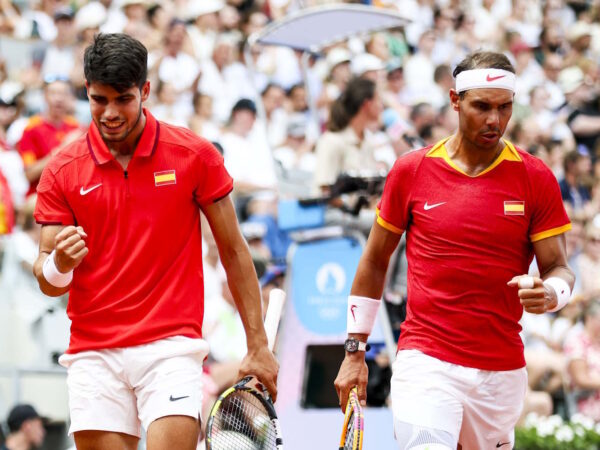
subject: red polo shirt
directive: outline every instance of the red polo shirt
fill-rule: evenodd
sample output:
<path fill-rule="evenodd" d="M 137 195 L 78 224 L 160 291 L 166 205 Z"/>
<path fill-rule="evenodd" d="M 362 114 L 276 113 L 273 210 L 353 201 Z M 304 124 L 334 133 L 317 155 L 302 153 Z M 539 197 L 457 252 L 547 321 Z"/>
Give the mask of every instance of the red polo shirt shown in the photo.
<path fill-rule="evenodd" d="M 103 141 L 95 124 L 91 125 L 88 133 L 54 157 L 44 171 L 39 184 L 35 218 L 41 224 L 80 225 L 86 232 L 89 252 L 74 272 L 67 312 L 72 321 L 69 354 L 92 349 L 133 346 L 176 335 L 201 338 L 203 314 L 203 283 L 200 223 L 200 208 L 224 197 L 232 190 L 233 182 L 224 167 L 223 158 L 211 144 L 188 130 L 156 121 L 145 109 L 146 126 L 126 171 L 113 157 Z"/>
<path fill-rule="evenodd" d="M 18 150 L 26 167 L 47 156 L 53 148 L 57 147 L 63 140 L 67 134 L 79 128 L 80 126 L 76 119 L 70 116 L 66 117 L 60 124 L 54 124 L 49 122 L 39 115 L 35 115 L 30 118 L 24 131 L 21 139 L 18 144 Z M 34 181 L 31 184 L 27 196 L 35 192 L 38 181 Z"/>
<path fill-rule="evenodd" d="M 514 276 L 527 273 L 533 257 L 533 242 L 564 233 L 571 227 L 561 199 L 559 187 L 555 177 L 542 161 L 516 148 L 508 142 L 496 161 L 475 177 L 465 174 L 448 156 L 443 140 L 434 146 L 412 152 L 398 159 L 388 176 L 378 211 L 378 223 L 386 229 L 399 233 L 407 232 L 408 286 L 407 315 L 399 341 L 399 349 L 416 349 L 442 360 L 461 365 L 486 370 L 512 370 L 525 366 L 519 321 L 524 311 L 518 297 L 518 288 L 506 286 Z"/>

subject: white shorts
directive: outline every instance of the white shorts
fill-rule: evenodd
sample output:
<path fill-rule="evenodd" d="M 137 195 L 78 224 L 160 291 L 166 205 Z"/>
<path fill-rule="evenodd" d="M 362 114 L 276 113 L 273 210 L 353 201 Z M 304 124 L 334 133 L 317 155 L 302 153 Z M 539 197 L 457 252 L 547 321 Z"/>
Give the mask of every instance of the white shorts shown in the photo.
<path fill-rule="evenodd" d="M 208 352 L 208 345 L 205 340 L 176 336 L 139 346 L 93 351 L 85 351 L 75 354 L 63 354 L 59 359 L 59 363 L 68 369 L 67 381 L 71 422 L 69 434 L 84 430 L 99 430 L 123 433 L 141 437 L 141 425 L 146 429 L 157 418 L 172 415 L 182 415 L 200 418 L 202 398 L 202 363 Z"/>
<path fill-rule="evenodd" d="M 514 443 L 514 427 L 520 415 L 527 387 L 527 374 L 525 368 L 507 371 L 486 371 L 445 362 L 416 350 L 401 350 L 397 354 L 393 367 L 393 373 L 391 383 L 391 394 L 394 422 L 402 422 L 448 432 L 462 445 L 463 450 L 499 449 L 504 450 L 512 449 Z"/>

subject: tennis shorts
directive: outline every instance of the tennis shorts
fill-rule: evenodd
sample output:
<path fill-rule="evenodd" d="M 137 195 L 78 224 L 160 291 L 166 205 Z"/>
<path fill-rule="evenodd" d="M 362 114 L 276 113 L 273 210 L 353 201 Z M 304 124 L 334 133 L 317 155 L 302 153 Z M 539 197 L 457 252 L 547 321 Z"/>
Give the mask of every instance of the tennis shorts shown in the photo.
<path fill-rule="evenodd" d="M 146 429 L 156 419 L 172 415 L 181 415 L 199 418 L 202 404 L 202 365 L 209 348 L 206 340 L 175 336 L 139 346 L 82 352 L 74 354 L 63 354 L 59 359 L 59 363 L 68 369 L 67 381 L 71 422 L 69 434 L 84 430 L 98 430 L 123 433 L 141 437 L 141 425 Z"/>
<path fill-rule="evenodd" d="M 461 443 L 463 450 L 501 449 L 506 450 L 513 448 L 514 442 L 514 427 L 521 413 L 527 386 L 527 374 L 525 368 L 507 371 L 486 371 L 445 362 L 416 350 L 401 350 L 397 354 L 393 367 L 393 373 L 391 383 L 391 394 L 394 424 L 401 422 L 448 432 L 452 435 L 455 441 Z"/>

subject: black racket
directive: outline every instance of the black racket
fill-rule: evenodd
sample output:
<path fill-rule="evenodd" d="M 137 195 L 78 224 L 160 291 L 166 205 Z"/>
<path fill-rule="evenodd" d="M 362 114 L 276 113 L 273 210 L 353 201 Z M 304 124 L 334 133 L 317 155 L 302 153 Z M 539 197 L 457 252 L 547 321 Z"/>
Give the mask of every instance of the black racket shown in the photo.
<path fill-rule="evenodd" d="M 275 409 L 266 388 L 261 392 L 251 385 L 252 377 L 246 377 L 222 393 L 213 406 L 208 418 L 206 430 L 206 450 L 283 450 L 283 443 L 281 431 Z M 269 349 L 273 349 L 275 339 L 285 297 L 285 292 L 279 289 L 273 289 L 270 294 L 269 304 L 265 321 L 265 329 L 268 340 Z"/>

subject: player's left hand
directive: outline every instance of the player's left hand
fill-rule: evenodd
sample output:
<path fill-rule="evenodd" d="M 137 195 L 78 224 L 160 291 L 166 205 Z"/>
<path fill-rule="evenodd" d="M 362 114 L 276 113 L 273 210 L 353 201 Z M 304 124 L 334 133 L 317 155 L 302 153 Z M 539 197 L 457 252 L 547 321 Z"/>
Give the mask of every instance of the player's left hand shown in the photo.
<path fill-rule="evenodd" d="M 508 282 L 508 286 L 515 287 L 519 287 L 518 295 L 525 311 L 535 314 L 541 314 L 556 307 L 558 300 L 556 296 L 556 292 L 550 287 L 544 285 L 542 278 L 534 277 L 527 275 L 518 275 Z"/>
<path fill-rule="evenodd" d="M 273 402 L 276 402 L 277 392 L 277 378 L 279 369 L 279 365 L 273 353 L 266 344 L 249 350 L 247 354 L 242 361 L 240 367 L 238 374 L 238 380 L 248 376 L 255 376 L 265 387 L 268 391 Z"/>

